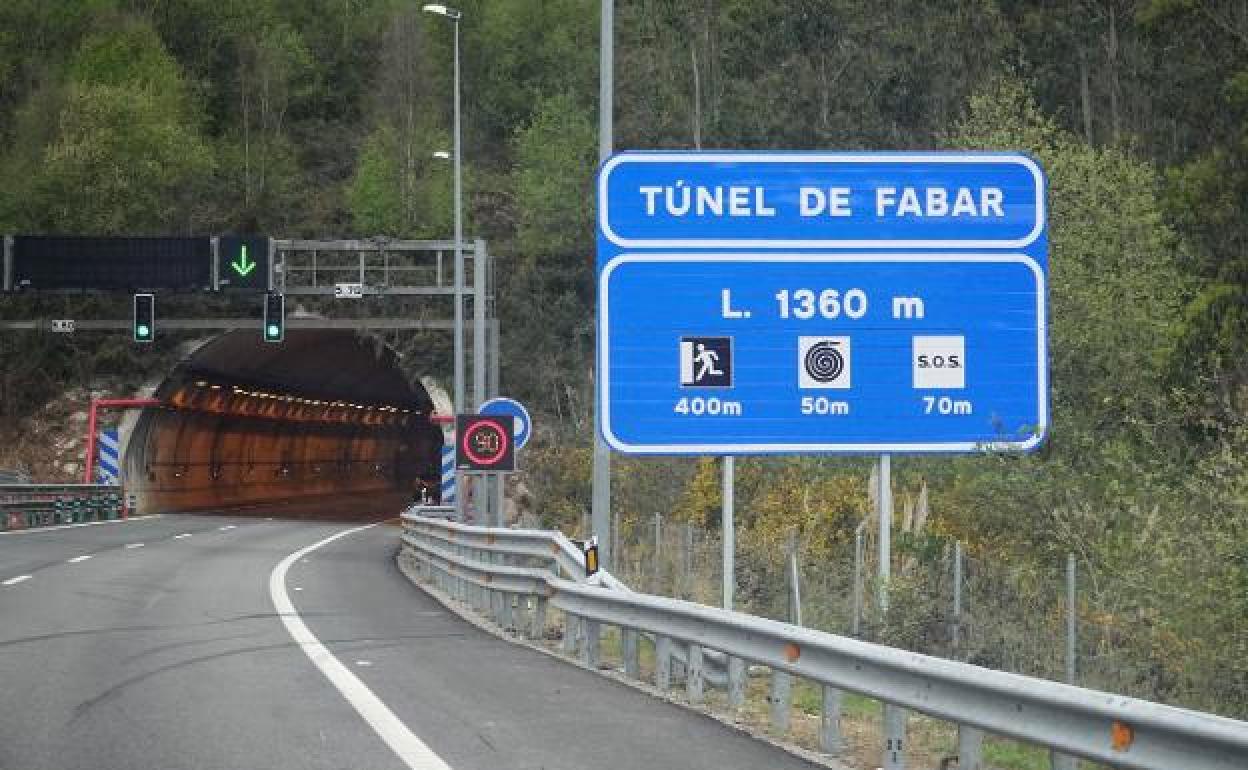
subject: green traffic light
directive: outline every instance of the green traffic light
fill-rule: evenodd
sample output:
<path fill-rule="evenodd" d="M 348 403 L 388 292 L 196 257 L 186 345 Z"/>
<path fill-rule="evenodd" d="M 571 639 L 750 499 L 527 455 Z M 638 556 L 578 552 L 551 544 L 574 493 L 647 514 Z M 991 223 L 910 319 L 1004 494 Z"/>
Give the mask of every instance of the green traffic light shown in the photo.
<path fill-rule="evenodd" d="M 279 337 L 280 333 L 280 328 L 274 324 L 270 324 L 267 328 L 267 333 L 270 338 L 275 339 Z"/>
<path fill-rule="evenodd" d="M 139 325 L 136 329 L 137 336 L 142 339 L 150 338 L 151 331 L 149 326 L 145 325 Z"/>

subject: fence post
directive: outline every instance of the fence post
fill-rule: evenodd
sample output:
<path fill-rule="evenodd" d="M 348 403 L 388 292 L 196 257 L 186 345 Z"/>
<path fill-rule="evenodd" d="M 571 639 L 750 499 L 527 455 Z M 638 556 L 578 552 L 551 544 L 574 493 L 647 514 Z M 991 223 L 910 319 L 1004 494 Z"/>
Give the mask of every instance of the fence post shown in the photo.
<path fill-rule="evenodd" d="M 671 649 L 672 642 L 670 638 L 662 635 L 656 637 L 655 648 L 655 687 L 666 693 L 671 687 L 671 664 L 672 660 Z"/>
<path fill-rule="evenodd" d="M 1076 643 L 1077 637 L 1076 614 L 1076 556 L 1072 553 L 1067 555 L 1066 566 L 1066 595 L 1065 599 L 1066 623 L 1065 658 L 1067 684 L 1076 684 Z M 1050 751 L 1050 762 L 1052 770 L 1077 770 L 1080 762 L 1074 757 Z"/>
<path fill-rule="evenodd" d="M 906 720 L 906 712 L 903 708 L 885 703 L 883 711 L 885 742 L 884 760 L 882 770 L 905 770 L 905 756 L 904 751 Z"/>
<path fill-rule="evenodd" d="M 621 629 L 625 675 L 633 679 L 641 679 L 639 631 L 633 629 Z"/>
<path fill-rule="evenodd" d="M 682 576 L 681 594 L 684 599 L 693 599 L 693 578 L 692 574 L 694 539 L 694 529 L 692 523 L 685 523 L 682 544 L 681 570 Z"/>
<path fill-rule="evenodd" d="M 962 605 L 963 559 L 962 546 L 960 541 L 955 541 L 953 572 L 953 607 L 951 627 L 951 647 L 954 659 L 959 659 L 960 637 L 960 625 Z"/>
<path fill-rule="evenodd" d="M 703 700 L 703 660 L 702 647 L 695 643 L 690 643 L 688 647 L 686 682 L 686 690 L 689 701 L 696 704 Z"/>
<path fill-rule="evenodd" d="M 861 526 L 855 532 L 854 566 L 853 577 L 853 613 L 851 631 L 851 635 L 856 638 L 861 638 L 861 626 L 864 594 L 863 576 L 864 536 Z"/>
<path fill-rule="evenodd" d="M 655 594 L 662 594 L 662 568 L 661 564 L 662 548 L 661 542 L 662 530 L 662 514 L 657 511 L 654 515 L 654 547 L 652 557 L 653 558 L 652 587 L 651 592 Z"/>
<path fill-rule="evenodd" d="M 793 624 L 799 626 L 803 626 L 800 584 L 800 576 L 798 562 L 798 547 L 796 531 L 792 531 L 789 536 L 787 545 L 788 557 L 790 620 Z"/>
<path fill-rule="evenodd" d="M 840 727 L 842 693 L 839 689 L 825 685 L 822 688 L 822 709 L 820 729 L 820 747 L 823 752 L 833 754 L 839 753 L 842 748 L 842 741 Z"/>
<path fill-rule="evenodd" d="M 773 670 L 769 697 L 772 728 L 775 734 L 782 736 L 787 734 L 790 724 L 791 694 L 791 675 L 784 671 Z"/>

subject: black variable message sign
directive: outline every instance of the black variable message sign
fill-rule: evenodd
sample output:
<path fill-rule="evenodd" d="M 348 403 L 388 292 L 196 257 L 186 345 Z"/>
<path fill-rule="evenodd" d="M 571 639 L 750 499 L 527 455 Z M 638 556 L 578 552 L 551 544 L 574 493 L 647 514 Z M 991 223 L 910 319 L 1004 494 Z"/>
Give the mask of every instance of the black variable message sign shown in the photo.
<path fill-rule="evenodd" d="M 105 290 L 130 291 L 142 289 L 201 290 L 212 288 L 212 245 L 209 237 L 103 237 L 81 236 L 15 236 L 13 244 L 13 288 L 20 290 Z"/>

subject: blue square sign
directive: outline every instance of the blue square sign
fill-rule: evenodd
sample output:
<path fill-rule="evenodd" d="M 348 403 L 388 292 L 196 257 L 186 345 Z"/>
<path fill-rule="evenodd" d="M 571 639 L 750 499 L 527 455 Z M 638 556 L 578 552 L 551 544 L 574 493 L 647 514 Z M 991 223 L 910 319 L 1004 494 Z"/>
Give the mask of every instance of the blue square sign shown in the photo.
<path fill-rule="evenodd" d="M 1030 450 L 1042 443 L 1048 423 L 1045 178 L 1033 159 L 1017 154 L 907 153 L 879 154 L 666 152 L 619 154 L 605 162 L 598 178 L 598 395 L 603 437 L 617 451 L 638 454 L 961 452 L 987 448 Z"/>

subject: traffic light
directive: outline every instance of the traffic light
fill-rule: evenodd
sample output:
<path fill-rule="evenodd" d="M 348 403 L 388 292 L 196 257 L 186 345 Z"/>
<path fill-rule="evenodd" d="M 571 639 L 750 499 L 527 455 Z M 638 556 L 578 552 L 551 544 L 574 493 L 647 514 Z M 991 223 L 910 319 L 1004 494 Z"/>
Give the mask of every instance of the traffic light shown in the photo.
<path fill-rule="evenodd" d="M 282 342 L 284 338 L 284 294 L 271 292 L 266 294 L 264 310 L 264 341 L 269 342 Z"/>
<path fill-rule="evenodd" d="M 155 333 L 154 298 L 154 294 L 134 294 L 133 338 L 136 343 L 153 343 Z"/>

